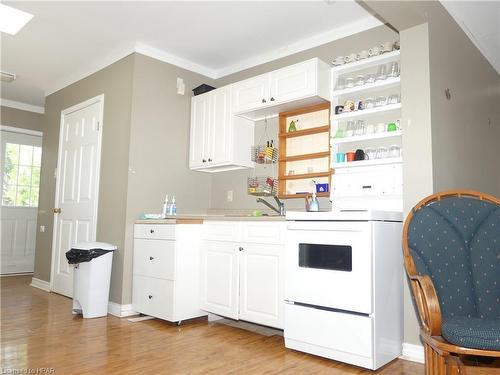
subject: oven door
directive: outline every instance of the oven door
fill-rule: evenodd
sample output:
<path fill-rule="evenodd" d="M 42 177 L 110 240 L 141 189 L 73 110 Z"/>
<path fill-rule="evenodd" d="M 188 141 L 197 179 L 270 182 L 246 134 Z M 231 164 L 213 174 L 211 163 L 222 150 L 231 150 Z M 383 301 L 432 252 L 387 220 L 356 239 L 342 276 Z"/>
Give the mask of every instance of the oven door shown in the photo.
<path fill-rule="evenodd" d="M 367 314 L 372 314 L 372 224 L 368 222 L 290 222 L 287 226 L 287 239 L 285 289 L 285 299 L 292 302 Z"/>

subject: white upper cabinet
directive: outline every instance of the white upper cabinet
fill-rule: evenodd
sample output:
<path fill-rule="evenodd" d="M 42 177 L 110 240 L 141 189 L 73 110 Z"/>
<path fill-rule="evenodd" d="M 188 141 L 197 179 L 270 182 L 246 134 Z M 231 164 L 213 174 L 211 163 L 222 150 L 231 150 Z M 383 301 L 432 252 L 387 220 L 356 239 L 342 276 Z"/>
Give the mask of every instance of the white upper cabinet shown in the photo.
<path fill-rule="evenodd" d="M 309 60 L 233 84 L 233 112 L 239 116 L 253 120 L 258 120 L 268 116 L 276 115 L 280 112 L 304 106 L 329 101 L 330 92 L 329 65 L 316 58 Z"/>
<path fill-rule="evenodd" d="M 261 107 L 267 104 L 270 99 L 270 83 L 269 74 L 265 74 L 242 81 L 235 84 L 233 90 L 233 111 L 236 113 Z"/>
<path fill-rule="evenodd" d="M 231 94 L 232 86 L 229 85 L 192 98 L 191 116 L 190 150 L 189 165 L 190 169 L 206 172 L 215 172 L 254 167 L 251 158 L 251 149 L 254 139 L 254 126 L 252 121 L 237 117 L 232 114 L 232 99 Z"/>

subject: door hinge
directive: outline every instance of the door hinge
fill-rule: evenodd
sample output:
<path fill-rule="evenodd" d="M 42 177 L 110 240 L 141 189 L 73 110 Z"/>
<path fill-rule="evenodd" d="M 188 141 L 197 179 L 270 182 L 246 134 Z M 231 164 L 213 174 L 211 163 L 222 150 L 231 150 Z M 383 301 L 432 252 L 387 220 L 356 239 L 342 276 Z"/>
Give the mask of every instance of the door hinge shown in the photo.
<path fill-rule="evenodd" d="M 100 129 L 100 123 L 98 120 L 97 125 L 97 131 L 101 130 Z"/>

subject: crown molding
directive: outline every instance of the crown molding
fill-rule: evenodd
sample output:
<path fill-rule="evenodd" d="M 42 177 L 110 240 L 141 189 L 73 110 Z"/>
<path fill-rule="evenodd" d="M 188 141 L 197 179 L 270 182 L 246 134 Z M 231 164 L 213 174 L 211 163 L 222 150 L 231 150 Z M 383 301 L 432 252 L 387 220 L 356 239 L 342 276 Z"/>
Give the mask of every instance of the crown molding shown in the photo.
<path fill-rule="evenodd" d="M 259 55 L 233 65 L 221 69 L 216 71 L 216 79 L 220 78 L 275 60 L 325 44 L 384 24 L 375 18 L 370 16 L 348 25 L 329 31 L 325 33 L 319 34 L 313 36 L 288 45 L 277 50 Z"/>
<path fill-rule="evenodd" d="M 45 112 L 45 108 L 40 106 L 33 105 L 21 102 L 6 99 L 0 98 L 0 104 L 1 106 L 13 108 L 26 111 L 42 114 Z"/>
<path fill-rule="evenodd" d="M 217 71 L 178 56 L 172 54 L 160 49 L 158 49 L 142 43 L 137 43 L 134 50 L 135 52 L 176 66 L 205 76 L 209 78 L 216 79 L 217 77 Z"/>

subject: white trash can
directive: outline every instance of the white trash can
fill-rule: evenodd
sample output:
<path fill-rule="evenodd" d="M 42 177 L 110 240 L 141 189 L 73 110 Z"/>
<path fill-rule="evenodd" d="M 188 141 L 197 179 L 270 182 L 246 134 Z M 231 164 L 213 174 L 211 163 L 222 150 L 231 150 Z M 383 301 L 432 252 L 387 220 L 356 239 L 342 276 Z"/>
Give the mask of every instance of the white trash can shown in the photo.
<path fill-rule="evenodd" d="M 69 263 L 75 264 L 74 271 L 73 300 L 73 314 L 83 314 L 83 318 L 94 318 L 107 316 L 111 273 L 113 253 L 118 247 L 107 243 L 99 242 L 83 242 L 73 245 L 71 250 L 66 253 Z"/>

